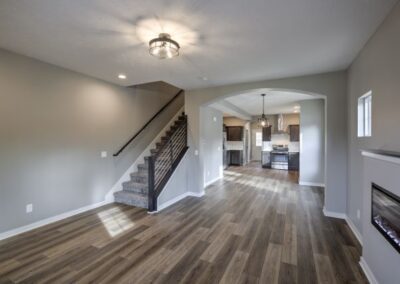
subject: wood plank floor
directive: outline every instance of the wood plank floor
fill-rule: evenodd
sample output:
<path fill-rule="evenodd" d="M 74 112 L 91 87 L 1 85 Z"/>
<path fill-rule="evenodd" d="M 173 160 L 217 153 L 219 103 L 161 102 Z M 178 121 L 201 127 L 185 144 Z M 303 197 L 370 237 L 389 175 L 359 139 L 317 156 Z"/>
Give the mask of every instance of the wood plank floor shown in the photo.
<path fill-rule="evenodd" d="M 297 175 L 286 171 L 264 170 L 254 163 L 245 167 L 229 168 L 225 173 L 224 179 L 215 183 L 206 190 L 206 195 L 201 198 L 188 198 L 156 215 L 149 215 L 142 209 L 114 204 L 108 205 L 38 229 L 10 239 L 0 242 L 0 283 L 239 283 L 368 283 L 358 264 L 360 253 L 360 246 L 343 220 L 324 217 L 322 213 L 323 189 L 296 185 Z"/>

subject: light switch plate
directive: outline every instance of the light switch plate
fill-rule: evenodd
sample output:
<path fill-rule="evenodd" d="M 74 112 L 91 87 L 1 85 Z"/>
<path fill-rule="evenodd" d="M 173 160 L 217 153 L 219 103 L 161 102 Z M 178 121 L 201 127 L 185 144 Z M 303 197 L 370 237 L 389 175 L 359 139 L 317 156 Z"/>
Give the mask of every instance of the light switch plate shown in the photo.
<path fill-rule="evenodd" d="M 28 213 L 28 214 L 33 212 L 33 204 L 27 204 L 26 207 L 26 213 Z"/>
<path fill-rule="evenodd" d="M 194 155 L 198 156 L 199 155 L 199 151 L 197 150 L 195 150 L 194 153 Z"/>
<path fill-rule="evenodd" d="M 107 156 L 107 152 L 106 151 L 102 151 L 101 154 L 101 158 L 106 158 Z"/>

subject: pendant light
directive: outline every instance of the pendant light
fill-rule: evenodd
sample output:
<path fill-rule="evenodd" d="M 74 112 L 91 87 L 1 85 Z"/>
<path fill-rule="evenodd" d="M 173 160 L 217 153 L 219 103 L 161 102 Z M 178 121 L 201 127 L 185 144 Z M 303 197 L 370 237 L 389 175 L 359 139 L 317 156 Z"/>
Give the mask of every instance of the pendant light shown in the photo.
<path fill-rule="evenodd" d="M 266 96 L 265 94 L 261 94 L 263 102 L 262 113 L 261 117 L 259 118 L 258 119 L 258 123 L 259 123 L 261 127 L 266 127 L 270 125 L 268 120 L 265 114 L 264 108 L 265 106 L 265 96 Z"/>

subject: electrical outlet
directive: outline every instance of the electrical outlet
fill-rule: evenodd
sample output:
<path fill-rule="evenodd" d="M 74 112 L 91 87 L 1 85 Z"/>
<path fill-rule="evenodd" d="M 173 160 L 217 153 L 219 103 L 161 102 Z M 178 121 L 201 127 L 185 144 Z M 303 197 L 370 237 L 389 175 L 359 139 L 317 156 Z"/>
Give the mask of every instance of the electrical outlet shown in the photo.
<path fill-rule="evenodd" d="M 219 147 L 218 145 L 218 151 L 222 150 L 221 149 L 220 145 Z"/>
<path fill-rule="evenodd" d="M 106 158 L 107 156 L 107 152 L 106 151 L 102 151 L 101 154 L 101 158 Z"/>
<path fill-rule="evenodd" d="M 214 115 L 213 120 L 215 123 L 217 120 L 217 119 Z"/>
<path fill-rule="evenodd" d="M 357 213 L 357 219 L 360 219 L 361 215 L 360 217 L 360 210 L 358 208 Z"/>
<path fill-rule="evenodd" d="M 28 213 L 28 214 L 33 212 L 33 204 L 27 204 L 26 207 L 26 213 Z"/>

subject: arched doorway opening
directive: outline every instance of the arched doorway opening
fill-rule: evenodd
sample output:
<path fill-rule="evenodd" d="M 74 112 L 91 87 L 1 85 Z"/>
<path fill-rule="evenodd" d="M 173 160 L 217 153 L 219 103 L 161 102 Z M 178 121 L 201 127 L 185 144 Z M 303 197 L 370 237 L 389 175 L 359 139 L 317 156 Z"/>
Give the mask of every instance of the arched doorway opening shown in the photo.
<path fill-rule="evenodd" d="M 327 133 L 326 96 L 294 89 L 266 88 L 257 88 L 230 92 L 207 101 L 201 104 L 199 113 L 200 131 L 199 147 L 201 155 L 199 156 L 202 188 L 223 177 L 224 161 L 228 149 L 223 131 L 224 117 L 231 116 L 235 117 L 239 127 L 243 127 L 243 143 L 230 143 L 229 147 L 241 144 L 234 151 L 241 151 L 242 160 L 244 164 L 250 161 L 255 161 L 259 159 L 256 154 L 259 149 L 261 156 L 260 167 L 264 166 L 262 157 L 278 145 L 283 146 L 288 151 L 287 156 L 294 151 L 299 151 L 299 184 L 310 186 L 326 186 L 326 173 L 327 153 L 326 149 Z M 292 106 L 300 106 L 298 117 L 298 123 L 300 127 L 299 141 L 290 141 L 290 136 L 287 130 L 288 122 L 284 123 L 285 129 L 281 132 L 273 130 L 270 142 L 263 142 L 261 147 L 257 146 L 256 136 L 261 132 L 257 122 L 257 117 L 261 116 L 262 104 L 260 95 L 265 93 L 269 99 L 265 108 L 267 116 L 277 116 L 282 113 L 282 117 L 288 118 L 296 113 Z"/>

